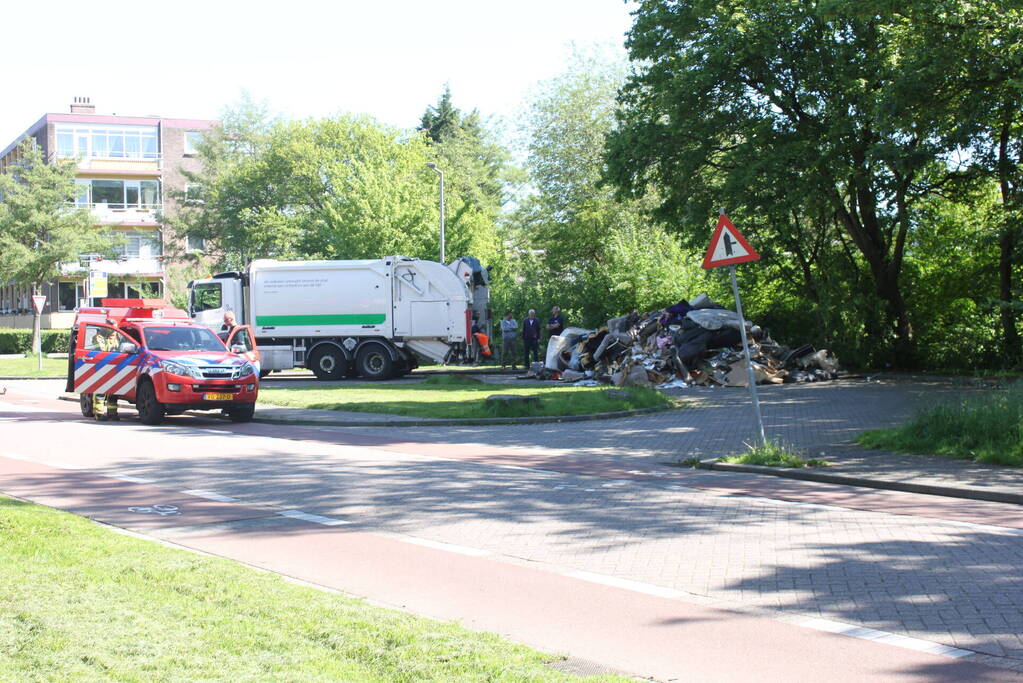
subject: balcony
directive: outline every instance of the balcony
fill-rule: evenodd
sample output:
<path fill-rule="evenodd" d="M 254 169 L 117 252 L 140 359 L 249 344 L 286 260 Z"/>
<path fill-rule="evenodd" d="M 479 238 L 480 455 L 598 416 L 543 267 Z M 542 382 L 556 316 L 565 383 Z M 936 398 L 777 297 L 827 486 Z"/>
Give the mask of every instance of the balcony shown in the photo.
<path fill-rule="evenodd" d="M 86 172 L 109 173 L 107 172 L 127 173 L 133 175 L 159 175 L 162 169 L 162 154 L 156 153 L 147 153 L 137 156 L 103 156 L 54 153 L 50 155 L 51 160 L 77 158 L 79 171 Z"/>
<path fill-rule="evenodd" d="M 158 221 L 157 216 L 163 209 L 163 204 L 112 204 L 105 202 L 75 202 L 74 207 L 89 210 L 99 223 L 105 225 L 156 225 Z"/>
<path fill-rule="evenodd" d="M 78 262 L 61 263 L 61 274 L 65 276 L 81 276 L 90 272 L 97 272 L 104 273 L 109 276 L 146 275 L 155 276 L 164 274 L 165 268 L 164 257 L 152 255 L 130 255 L 100 260 L 92 260 L 84 259 Z"/>

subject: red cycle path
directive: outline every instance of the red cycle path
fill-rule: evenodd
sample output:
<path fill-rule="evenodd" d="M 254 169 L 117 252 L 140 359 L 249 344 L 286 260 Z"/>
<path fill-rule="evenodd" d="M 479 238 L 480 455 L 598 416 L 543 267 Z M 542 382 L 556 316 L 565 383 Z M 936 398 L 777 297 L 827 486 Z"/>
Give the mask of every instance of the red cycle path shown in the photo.
<path fill-rule="evenodd" d="M 473 629 L 494 632 L 541 649 L 599 663 L 611 669 L 664 681 L 733 681 L 788 682 L 917 681 L 925 680 L 995 682 L 1020 680 L 1018 674 L 970 662 L 815 630 L 764 618 L 646 594 L 508 562 L 416 545 L 386 536 L 328 528 L 299 520 L 283 519 L 271 528 L 201 531 L 201 525 L 275 516 L 272 511 L 228 503 L 216 503 L 153 486 L 0 457 L 0 491 L 28 500 L 77 512 L 95 520 L 161 537 L 161 528 L 196 525 L 196 533 L 169 537 L 178 545 L 225 557 L 426 616 L 460 622 Z M 131 507 L 170 503 L 179 507 L 180 514 L 164 516 L 131 511 Z"/>

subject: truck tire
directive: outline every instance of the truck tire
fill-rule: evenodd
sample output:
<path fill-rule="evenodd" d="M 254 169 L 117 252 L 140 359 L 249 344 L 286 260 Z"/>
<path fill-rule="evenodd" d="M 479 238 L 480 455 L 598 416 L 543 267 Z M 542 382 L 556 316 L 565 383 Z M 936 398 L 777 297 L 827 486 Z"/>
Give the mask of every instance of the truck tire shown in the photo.
<path fill-rule="evenodd" d="M 373 343 L 365 346 L 357 353 L 356 363 L 358 372 L 363 378 L 374 381 L 390 379 L 394 373 L 394 363 L 387 349 L 379 344 Z"/>
<path fill-rule="evenodd" d="M 84 394 L 80 394 L 80 407 L 83 417 L 93 417 L 94 415 L 92 402 L 93 398 L 91 394 Z"/>
<path fill-rule="evenodd" d="M 255 403 L 245 403 L 226 409 L 226 413 L 231 421 L 240 423 L 252 421 L 254 414 Z"/>
<path fill-rule="evenodd" d="M 348 369 L 348 361 L 341 350 L 333 346 L 325 345 L 314 350 L 306 364 L 307 368 L 313 371 L 318 380 L 338 380 L 344 377 Z"/>
<path fill-rule="evenodd" d="M 162 422 L 165 414 L 164 406 L 157 399 L 155 389 L 150 381 L 140 382 L 137 390 L 136 401 L 136 407 L 141 423 L 148 425 L 157 425 Z"/>

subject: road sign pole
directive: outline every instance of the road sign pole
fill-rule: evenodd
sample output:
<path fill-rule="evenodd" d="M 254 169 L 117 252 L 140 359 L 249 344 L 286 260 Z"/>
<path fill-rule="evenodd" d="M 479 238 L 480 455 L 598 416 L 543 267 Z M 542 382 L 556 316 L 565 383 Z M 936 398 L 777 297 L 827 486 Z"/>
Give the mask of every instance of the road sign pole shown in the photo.
<path fill-rule="evenodd" d="M 736 305 L 736 311 L 739 317 L 739 327 L 748 376 L 748 383 L 754 410 L 760 447 L 766 447 L 766 438 L 762 418 L 761 410 L 756 387 L 755 373 L 753 369 L 746 331 L 745 320 L 741 304 L 737 282 L 735 265 L 729 266 L 731 282 Z"/>

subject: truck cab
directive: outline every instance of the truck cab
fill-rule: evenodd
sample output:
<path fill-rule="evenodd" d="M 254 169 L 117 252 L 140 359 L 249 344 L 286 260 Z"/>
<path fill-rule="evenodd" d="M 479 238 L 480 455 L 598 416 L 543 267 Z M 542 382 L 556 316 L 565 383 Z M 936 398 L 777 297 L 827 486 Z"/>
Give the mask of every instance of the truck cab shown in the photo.
<path fill-rule="evenodd" d="M 159 424 L 167 414 L 178 414 L 190 410 L 221 410 L 234 421 L 244 422 L 252 420 L 258 391 L 259 351 L 249 326 L 237 326 L 221 339 L 206 326 L 192 322 L 185 311 L 175 309 L 162 300 L 146 299 L 103 299 L 101 307 L 80 308 L 72 329 L 66 390 L 80 394 L 83 415 L 91 416 L 93 394 L 100 394 L 134 403 L 144 424 Z"/>

